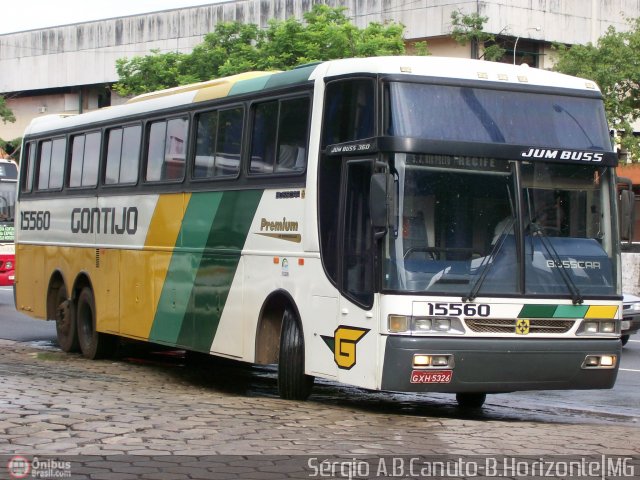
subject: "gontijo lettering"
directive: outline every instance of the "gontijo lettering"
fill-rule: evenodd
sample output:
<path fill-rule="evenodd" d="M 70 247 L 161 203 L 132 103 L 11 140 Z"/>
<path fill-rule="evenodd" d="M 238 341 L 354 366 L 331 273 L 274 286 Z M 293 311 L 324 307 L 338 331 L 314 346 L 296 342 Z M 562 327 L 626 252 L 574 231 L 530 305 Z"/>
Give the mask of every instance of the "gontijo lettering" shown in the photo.
<path fill-rule="evenodd" d="M 71 231 L 74 233 L 81 233 L 126 234 L 133 235 L 137 232 L 138 214 L 138 209 L 135 207 L 123 207 L 117 208 L 106 207 L 102 208 L 74 208 L 71 213 Z"/>

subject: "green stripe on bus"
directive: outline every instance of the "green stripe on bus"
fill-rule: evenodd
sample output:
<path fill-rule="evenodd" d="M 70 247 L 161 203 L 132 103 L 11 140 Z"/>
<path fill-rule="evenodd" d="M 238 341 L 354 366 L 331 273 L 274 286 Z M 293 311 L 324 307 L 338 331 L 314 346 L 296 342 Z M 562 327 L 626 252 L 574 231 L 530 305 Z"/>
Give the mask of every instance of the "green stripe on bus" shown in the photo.
<path fill-rule="evenodd" d="M 590 306 L 578 305 L 560 305 L 554 314 L 553 318 L 567 318 L 574 319 L 583 318 L 587 312 Z"/>
<path fill-rule="evenodd" d="M 222 191 L 211 193 L 196 193 L 192 194 L 184 216 L 177 242 L 166 276 L 150 334 L 149 340 L 163 343 L 176 344 L 186 313 L 191 307 L 188 300 L 191 296 L 197 271 L 214 219 L 222 198 Z"/>
<path fill-rule="evenodd" d="M 316 64 L 309 66 L 304 66 L 276 74 L 266 78 L 268 79 L 264 88 L 275 88 L 308 81 L 309 77 L 318 65 Z"/>
<path fill-rule="evenodd" d="M 193 193 L 181 232 L 182 243 L 186 251 L 174 253 L 176 270 L 172 272 L 173 260 L 162 293 L 179 290 L 182 305 L 174 314 L 166 315 L 167 307 L 171 307 L 171 300 L 159 303 L 164 309 L 158 309 L 152 330 L 151 340 L 180 346 L 208 353 L 215 336 L 249 230 L 263 192 L 262 190 L 250 190 L 209 193 Z M 170 278 L 179 279 L 179 288 L 171 283 Z"/>
<path fill-rule="evenodd" d="M 517 318 L 552 318 L 558 305 L 524 305 Z"/>
<path fill-rule="evenodd" d="M 210 350 L 234 279 L 244 245 L 259 202 L 262 196 L 262 191 L 250 190 L 225 192 L 211 229 L 206 245 L 205 253 L 200 263 L 189 302 L 191 306 L 189 318 L 183 322 L 178 341 L 182 345 L 188 345 L 195 350 L 205 352 Z"/>
<path fill-rule="evenodd" d="M 267 81 L 272 75 L 266 75 L 260 77 L 238 81 L 231 88 L 228 94 L 228 96 L 248 93 L 258 91 L 264 89 L 265 85 Z"/>

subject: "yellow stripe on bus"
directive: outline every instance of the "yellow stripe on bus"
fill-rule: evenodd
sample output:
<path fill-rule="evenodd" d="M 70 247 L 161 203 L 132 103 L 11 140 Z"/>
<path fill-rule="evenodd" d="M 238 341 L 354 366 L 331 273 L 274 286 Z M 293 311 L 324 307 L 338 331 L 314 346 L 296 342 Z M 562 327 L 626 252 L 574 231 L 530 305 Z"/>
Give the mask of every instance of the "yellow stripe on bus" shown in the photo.
<path fill-rule="evenodd" d="M 596 305 L 591 305 L 588 310 L 584 318 L 615 318 L 617 313 L 618 307 L 614 305 L 602 305 L 604 306 Z"/>
<path fill-rule="evenodd" d="M 121 275 L 121 310 L 123 317 L 129 320 L 120 324 L 120 334 L 138 338 L 148 339 L 155 315 L 158 302 L 176 244 L 184 216 L 185 206 L 189 201 L 191 194 L 187 193 L 159 195 L 149 227 L 143 251 L 122 251 L 121 256 L 121 263 L 123 271 L 128 273 Z"/>
<path fill-rule="evenodd" d="M 198 102 L 226 97 L 233 86 L 237 81 L 247 80 L 273 74 L 273 72 L 261 72 L 256 71 L 252 72 L 247 72 L 235 75 L 221 80 L 217 83 L 200 89 L 194 97 L 193 102 Z"/>

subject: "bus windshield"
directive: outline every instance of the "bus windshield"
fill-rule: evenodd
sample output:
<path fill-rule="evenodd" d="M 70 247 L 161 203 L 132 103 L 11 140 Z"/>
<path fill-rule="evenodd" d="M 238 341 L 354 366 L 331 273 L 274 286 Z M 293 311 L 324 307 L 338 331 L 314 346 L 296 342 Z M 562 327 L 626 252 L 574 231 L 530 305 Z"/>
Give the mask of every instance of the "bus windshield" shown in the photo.
<path fill-rule="evenodd" d="M 562 146 L 566 148 L 611 151 L 611 144 L 602 101 L 596 98 L 467 87 L 414 83 L 390 82 L 388 87 L 389 109 L 387 128 L 387 135 L 443 141 L 456 141 L 538 146 Z"/>
<path fill-rule="evenodd" d="M 397 153 L 393 159 L 399 181 L 398 232 L 387 236 L 383 284 L 386 290 L 448 294 L 471 298 L 477 295 L 497 295 L 522 294 L 551 296 L 614 295 L 618 291 L 614 266 L 615 234 L 607 221 L 613 199 L 609 169 L 582 165 L 511 161 L 483 158 Z M 515 234 L 522 227 L 522 237 Z"/>

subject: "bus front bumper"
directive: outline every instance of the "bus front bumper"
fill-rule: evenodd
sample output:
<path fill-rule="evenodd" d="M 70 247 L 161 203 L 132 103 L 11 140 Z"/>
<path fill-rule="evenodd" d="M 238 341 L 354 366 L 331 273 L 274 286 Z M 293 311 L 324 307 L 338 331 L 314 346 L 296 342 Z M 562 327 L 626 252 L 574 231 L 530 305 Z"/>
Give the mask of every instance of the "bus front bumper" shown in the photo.
<path fill-rule="evenodd" d="M 589 389 L 603 389 L 612 388 L 616 379 L 621 352 L 620 339 L 521 339 L 499 338 L 439 338 L 387 336 L 381 390 L 412 392 L 441 392 L 460 393 L 471 392 L 494 393 L 528 390 Z M 449 356 L 453 358 L 449 367 L 416 368 L 413 364 L 414 355 L 434 356 Z M 585 366 L 586 356 L 607 356 L 616 355 L 615 367 L 601 367 Z"/>

